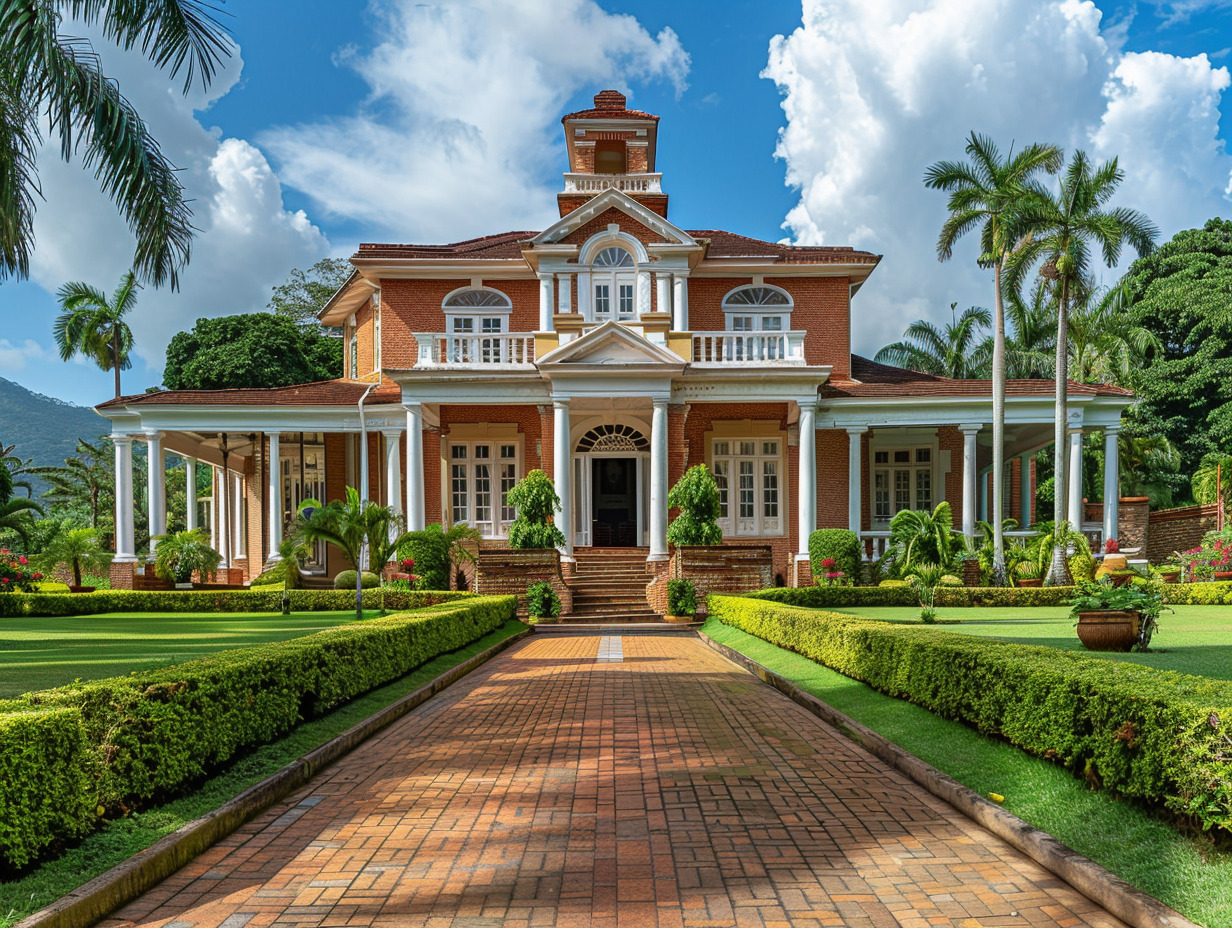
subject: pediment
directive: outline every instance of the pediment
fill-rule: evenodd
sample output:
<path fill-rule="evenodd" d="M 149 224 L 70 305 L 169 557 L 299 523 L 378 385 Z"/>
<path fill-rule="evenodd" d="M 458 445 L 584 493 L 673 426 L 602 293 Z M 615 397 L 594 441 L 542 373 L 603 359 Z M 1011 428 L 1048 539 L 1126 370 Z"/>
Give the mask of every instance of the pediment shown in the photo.
<path fill-rule="evenodd" d="M 655 239 L 661 244 L 682 245 L 700 247 L 699 243 L 686 232 L 618 190 L 610 189 L 592 198 L 531 239 L 532 246 L 568 243 L 576 238 L 579 231 L 583 232 L 582 238 L 589 237 L 584 230 L 599 220 L 601 228 L 606 214 L 616 211 L 647 230 L 650 238 Z"/>
<path fill-rule="evenodd" d="M 609 321 L 541 357 L 537 363 L 540 369 L 581 366 L 635 368 L 641 370 L 651 367 L 682 369 L 685 362 L 679 355 L 651 342 L 624 324 Z"/>

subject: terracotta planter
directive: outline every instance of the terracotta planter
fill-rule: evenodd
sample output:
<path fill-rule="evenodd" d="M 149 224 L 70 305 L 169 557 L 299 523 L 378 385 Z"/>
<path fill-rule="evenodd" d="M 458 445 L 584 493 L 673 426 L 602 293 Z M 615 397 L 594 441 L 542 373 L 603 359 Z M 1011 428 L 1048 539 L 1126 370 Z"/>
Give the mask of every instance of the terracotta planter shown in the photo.
<path fill-rule="evenodd" d="M 1180 570 L 1163 570 L 1161 574 L 1163 581 L 1167 583 L 1177 583 L 1180 579 Z"/>
<path fill-rule="evenodd" d="M 1232 571 L 1215 571 L 1212 578 L 1216 581 L 1227 581 L 1232 580 Z"/>
<path fill-rule="evenodd" d="M 1077 630 L 1079 639 L 1087 649 L 1097 651 L 1107 651 L 1128 652 L 1138 639 L 1141 618 L 1138 612 L 1112 611 L 1080 612 Z"/>
<path fill-rule="evenodd" d="M 97 587 L 91 586 L 69 584 L 68 587 L 70 593 L 90 593 L 95 591 Z"/>
<path fill-rule="evenodd" d="M 1040 588 L 1043 584 L 1043 578 L 1019 578 L 1017 581 L 1017 586 L 1021 588 Z"/>

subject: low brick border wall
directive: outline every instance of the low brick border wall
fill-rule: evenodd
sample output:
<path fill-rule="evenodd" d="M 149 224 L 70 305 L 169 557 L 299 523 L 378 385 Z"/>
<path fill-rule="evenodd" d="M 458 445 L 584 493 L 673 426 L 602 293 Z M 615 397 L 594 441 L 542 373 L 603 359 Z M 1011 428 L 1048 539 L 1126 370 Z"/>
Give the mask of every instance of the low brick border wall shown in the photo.
<path fill-rule="evenodd" d="M 15 928 L 89 928 L 108 914 L 154 886 L 251 819 L 302 786 L 323 769 L 529 634 L 528 628 L 485 650 L 388 706 L 246 790 L 216 810 L 184 826 L 144 850 L 69 893 L 51 905 L 18 922 Z"/>
<path fill-rule="evenodd" d="M 528 617 L 526 590 L 530 584 L 543 581 L 550 583 L 560 599 L 562 608 L 561 616 L 572 614 L 572 590 L 567 584 L 562 573 L 560 555 L 556 549 L 519 549 L 481 546 L 477 554 L 474 577 L 475 592 L 481 595 L 515 595 L 517 599 L 517 617 L 524 618 Z"/>
<path fill-rule="evenodd" d="M 733 648 L 720 643 L 699 630 L 698 637 L 722 656 L 781 692 L 863 748 L 1072 886 L 1076 890 L 1134 928 L 1202 928 L 1171 908 L 1052 837 L 911 754 L 898 745 L 841 712 Z"/>

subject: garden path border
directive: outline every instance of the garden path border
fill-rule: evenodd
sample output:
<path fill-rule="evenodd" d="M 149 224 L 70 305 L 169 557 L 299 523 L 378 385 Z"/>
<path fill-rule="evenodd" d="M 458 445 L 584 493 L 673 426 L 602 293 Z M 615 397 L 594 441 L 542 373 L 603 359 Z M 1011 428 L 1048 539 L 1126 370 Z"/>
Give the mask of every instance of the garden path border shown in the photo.
<path fill-rule="evenodd" d="M 728 660 L 773 687 L 919 785 L 1072 886 L 1076 890 L 1134 928 L 1202 928 L 1196 923 L 1044 832 L 928 764 L 891 741 L 800 688 L 795 683 L 699 630 L 697 637 Z"/>
<path fill-rule="evenodd" d="M 240 793 L 224 805 L 168 834 L 147 848 L 17 923 L 13 928 L 88 928 L 122 905 L 145 892 L 267 808 L 307 783 L 313 776 L 373 736 L 532 632 L 529 628 L 507 638 L 449 670 Z"/>

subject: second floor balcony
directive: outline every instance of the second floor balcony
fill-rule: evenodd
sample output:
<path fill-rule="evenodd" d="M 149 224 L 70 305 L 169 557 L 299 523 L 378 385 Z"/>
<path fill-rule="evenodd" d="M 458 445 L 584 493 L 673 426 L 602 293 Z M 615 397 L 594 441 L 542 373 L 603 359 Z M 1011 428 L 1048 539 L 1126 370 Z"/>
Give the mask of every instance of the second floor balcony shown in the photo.
<path fill-rule="evenodd" d="M 687 359 L 695 366 L 726 366 L 737 365 L 760 366 L 805 366 L 804 350 L 805 331 L 776 332 L 772 331 L 741 332 L 733 331 L 700 331 L 692 333 L 692 357 Z"/>
<path fill-rule="evenodd" d="M 479 367 L 491 369 L 532 369 L 535 361 L 535 337 L 533 333 L 492 333 L 478 334 L 434 333 L 413 333 L 418 345 L 417 368 L 463 367 Z"/>
<path fill-rule="evenodd" d="M 564 173 L 564 193 L 598 194 L 612 188 L 624 193 L 661 194 L 661 173 L 586 174 L 582 173 Z"/>

